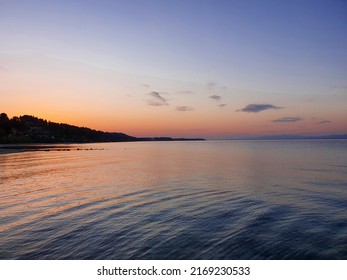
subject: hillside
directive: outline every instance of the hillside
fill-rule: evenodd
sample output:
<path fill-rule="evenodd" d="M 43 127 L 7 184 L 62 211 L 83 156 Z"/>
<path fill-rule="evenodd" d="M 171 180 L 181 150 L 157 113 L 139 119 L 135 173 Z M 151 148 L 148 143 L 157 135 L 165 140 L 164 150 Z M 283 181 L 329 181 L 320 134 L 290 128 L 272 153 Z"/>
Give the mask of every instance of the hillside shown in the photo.
<path fill-rule="evenodd" d="M 194 139 L 178 138 L 178 139 L 167 137 L 141 138 L 135 137 L 123 133 L 115 132 L 110 133 L 72 125 L 61 123 L 57 123 L 38 118 L 34 116 L 25 115 L 18 117 L 8 118 L 7 113 L 0 113 L 0 144 L 27 143 L 81 143 L 104 142 L 115 142 L 138 141 L 170 141 L 205 140 L 203 139 Z"/>
<path fill-rule="evenodd" d="M 122 133 L 109 133 L 95 130 L 84 127 L 80 127 L 62 123 L 58 123 L 52 122 L 32 116 L 26 115 L 9 119 L 5 113 L 0 113 L 0 143 L 79 143 L 100 142 L 135 141 L 139 139 Z"/>

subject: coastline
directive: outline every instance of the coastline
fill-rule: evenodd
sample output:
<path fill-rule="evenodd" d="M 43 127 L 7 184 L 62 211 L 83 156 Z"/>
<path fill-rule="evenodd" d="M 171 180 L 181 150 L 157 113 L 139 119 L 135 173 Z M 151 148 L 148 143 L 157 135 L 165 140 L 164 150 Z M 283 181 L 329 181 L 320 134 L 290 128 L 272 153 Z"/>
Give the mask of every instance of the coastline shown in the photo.
<path fill-rule="evenodd" d="M 69 146 L 63 145 L 65 146 L 59 146 L 59 144 L 52 146 L 54 145 L 34 144 L 23 144 L 3 146 L 0 143 L 0 155 L 2 154 L 6 154 L 24 152 L 46 151 L 69 151 L 73 149 L 80 149 L 75 146 Z"/>
<path fill-rule="evenodd" d="M 23 152 L 46 151 L 60 151 L 81 150 L 96 150 L 92 148 L 82 148 L 76 145 L 103 143 L 109 143 L 132 142 L 161 142 L 184 141 L 206 141 L 202 138 L 180 138 L 158 137 L 153 138 L 136 138 L 136 140 L 128 141 L 106 141 L 84 142 L 80 142 L 82 143 L 77 142 L 65 143 L 60 142 L 54 143 L 0 143 L 0 154 L 6 154 Z"/>
<path fill-rule="evenodd" d="M 0 148 L 0 155 L 4 155 L 8 154 L 17 153 L 24 152 L 24 150 L 8 149 Z"/>

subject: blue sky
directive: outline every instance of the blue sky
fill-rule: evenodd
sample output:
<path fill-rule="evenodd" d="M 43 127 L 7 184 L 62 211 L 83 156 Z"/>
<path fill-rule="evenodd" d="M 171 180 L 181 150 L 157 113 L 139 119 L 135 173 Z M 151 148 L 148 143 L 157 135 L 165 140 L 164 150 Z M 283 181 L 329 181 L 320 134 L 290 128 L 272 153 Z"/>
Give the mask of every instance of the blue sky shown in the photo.
<path fill-rule="evenodd" d="M 199 136 L 210 135 L 217 138 L 236 135 L 277 133 L 346 133 L 347 70 L 347 2 L 342 0 L 328 1 L 161 1 L 30 1 L 0 1 L 0 93 L 4 101 L 2 110 L 17 115 L 28 113 L 47 116 L 56 120 L 62 116 L 70 116 L 75 123 L 112 131 L 123 129 L 127 133 L 153 135 L 159 133 L 188 136 L 199 130 Z M 251 113 L 241 110 L 251 104 L 270 105 L 283 108 L 279 110 L 268 109 Z M 167 101 L 165 106 L 151 106 L 154 91 Z M 150 122 L 148 129 L 140 129 L 134 124 L 140 121 Z M 272 122 L 281 118 L 296 120 L 281 126 L 277 122 Z M 100 122 L 91 121 L 86 114 L 87 109 L 94 118 L 99 117 Z M 77 105 L 71 104 L 71 100 L 84 100 Z M 124 119 L 124 123 L 119 122 L 118 112 Z M 328 121 L 315 128 L 314 123 Z M 113 124 L 106 120 L 118 119 Z M 42 107 L 37 104 L 38 100 L 42 101 Z M 166 127 L 162 120 L 167 120 Z"/>

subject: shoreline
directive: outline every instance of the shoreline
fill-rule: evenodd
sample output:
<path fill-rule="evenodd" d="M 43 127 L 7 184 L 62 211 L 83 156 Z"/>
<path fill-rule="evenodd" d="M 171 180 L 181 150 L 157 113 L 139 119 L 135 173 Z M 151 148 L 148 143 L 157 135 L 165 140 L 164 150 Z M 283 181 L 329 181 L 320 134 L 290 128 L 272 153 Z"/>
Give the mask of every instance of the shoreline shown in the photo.
<path fill-rule="evenodd" d="M 10 149 L 4 149 L 0 148 L 0 155 L 3 155 L 15 153 L 26 152 L 22 150 Z"/>
<path fill-rule="evenodd" d="M 105 148 L 97 148 L 83 147 L 83 144 L 93 144 L 91 143 L 73 143 L 69 144 L 63 143 L 52 144 L 37 143 L 33 144 L 0 144 L 0 155 L 5 154 L 17 153 L 26 152 L 35 152 L 42 151 L 40 152 L 62 151 L 80 151 L 105 150 Z"/>
<path fill-rule="evenodd" d="M 27 144 L 10 145 L 6 146 L 1 146 L 1 143 L 0 146 L 0 155 L 3 154 L 7 154 L 25 152 L 26 152 L 47 151 L 45 152 L 54 151 L 60 151 L 81 150 L 96 150 L 94 149 L 85 149 L 77 147 L 75 144 L 71 145 L 61 145 L 60 147 L 60 144 L 54 145 Z"/>

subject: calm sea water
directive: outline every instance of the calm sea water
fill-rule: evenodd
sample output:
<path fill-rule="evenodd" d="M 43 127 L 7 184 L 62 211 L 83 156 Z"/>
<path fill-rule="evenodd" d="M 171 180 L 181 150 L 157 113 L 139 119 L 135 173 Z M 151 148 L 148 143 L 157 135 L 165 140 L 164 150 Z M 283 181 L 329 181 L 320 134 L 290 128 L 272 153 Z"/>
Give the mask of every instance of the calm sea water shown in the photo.
<path fill-rule="evenodd" d="M 347 259 L 347 141 L 317 141 L 217 141 L 195 142 L 160 142 L 93 144 L 73 146 L 70 151 L 46 151 L 0 154 L 0 259 Z"/>

